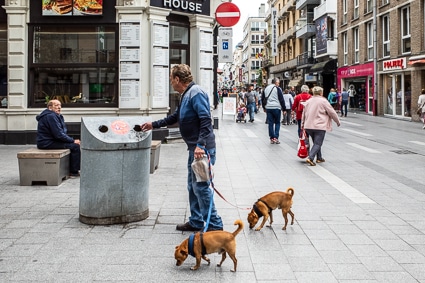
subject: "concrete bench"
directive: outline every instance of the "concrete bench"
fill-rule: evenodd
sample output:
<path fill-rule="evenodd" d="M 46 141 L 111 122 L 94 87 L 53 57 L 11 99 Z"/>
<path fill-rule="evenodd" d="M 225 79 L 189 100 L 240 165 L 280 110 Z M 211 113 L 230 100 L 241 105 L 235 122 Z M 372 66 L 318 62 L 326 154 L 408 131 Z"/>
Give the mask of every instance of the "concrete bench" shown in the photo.
<path fill-rule="evenodd" d="M 20 186 L 30 186 L 34 183 L 44 183 L 49 186 L 56 186 L 69 176 L 70 150 L 68 149 L 54 149 L 42 150 L 35 148 L 31 148 L 17 154 L 19 164 Z"/>
<path fill-rule="evenodd" d="M 150 174 L 153 174 L 156 169 L 158 168 L 159 162 L 160 151 L 161 141 L 159 140 L 152 140 L 151 144 L 150 163 Z"/>

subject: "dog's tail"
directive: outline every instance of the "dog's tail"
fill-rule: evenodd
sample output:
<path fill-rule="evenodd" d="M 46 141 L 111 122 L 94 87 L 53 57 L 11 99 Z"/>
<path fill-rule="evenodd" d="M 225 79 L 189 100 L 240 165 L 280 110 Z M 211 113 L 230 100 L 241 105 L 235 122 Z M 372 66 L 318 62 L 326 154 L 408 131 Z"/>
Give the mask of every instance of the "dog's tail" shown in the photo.
<path fill-rule="evenodd" d="M 290 194 L 292 198 L 294 195 L 294 189 L 290 187 L 286 190 L 286 193 Z"/>
<path fill-rule="evenodd" d="M 238 227 L 232 234 L 235 236 L 243 229 L 244 225 L 242 221 L 242 220 L 239 219 L 235 221 L 234 224 L 234 225 L 238 225 Z"/>

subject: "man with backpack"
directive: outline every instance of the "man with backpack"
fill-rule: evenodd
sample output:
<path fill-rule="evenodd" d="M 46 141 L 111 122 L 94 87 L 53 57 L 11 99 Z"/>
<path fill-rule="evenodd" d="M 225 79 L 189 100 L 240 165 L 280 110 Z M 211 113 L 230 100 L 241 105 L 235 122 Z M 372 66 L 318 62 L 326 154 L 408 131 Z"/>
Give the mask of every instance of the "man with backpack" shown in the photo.
<path fill-rule="evenodd" d="M 310 88 L 306 85 L 302 85 L 301 88 L 301 93 L 295 96 L 293 105 L 292 106 L 292 110 L 297 112 L 296 113 L 296 118 L 298 126 L 298 135 L 300 138 L 301 134 L 301 122 L 304 105 L 305 102 L 312 97 L 309 92 Z"/>

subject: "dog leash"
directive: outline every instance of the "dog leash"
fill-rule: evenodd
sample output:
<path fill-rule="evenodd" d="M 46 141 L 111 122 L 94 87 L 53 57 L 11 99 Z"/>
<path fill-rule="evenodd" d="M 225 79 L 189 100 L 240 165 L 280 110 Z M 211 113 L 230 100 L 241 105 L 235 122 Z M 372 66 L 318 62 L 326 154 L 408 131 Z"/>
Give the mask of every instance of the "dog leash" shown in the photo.
<path fill-rule="evenodd" d="M 208 158 L 209 169 L 210 179 L 210 183 L 213 190 L 213 194 L 215 192 L 226 202 L 230 205 L 238 209 L 245 210 L 251 210 L 251 207 L 245 208 L 235 205 L 228 201 L 216 188 L 213 181 L 213 174 L 211 161 L 209 152 L 204 147 L 197 145 L 199 148 L 203 149 L 206 154 Z M 208 220 L 207 224 L 210 224 L 209 223 L 210 216 L 211 212 L 212 204 L 212 199 L 211 197 L 210 206 L 208 217 L 207 221 Z M 206 225 L 206 226 L 207 227 L 209 225 Z"/>

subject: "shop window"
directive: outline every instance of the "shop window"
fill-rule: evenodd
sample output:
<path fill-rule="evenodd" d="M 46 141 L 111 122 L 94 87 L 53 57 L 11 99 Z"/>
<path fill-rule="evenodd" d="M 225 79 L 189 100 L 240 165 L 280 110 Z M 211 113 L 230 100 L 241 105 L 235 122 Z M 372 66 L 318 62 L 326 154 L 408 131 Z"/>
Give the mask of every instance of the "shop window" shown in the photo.
<path fill-rule="evenodd" d="M 32 26 L 31 30 L 33 43 L 30 55 L 30 107 L 37 107 L 44 106 L 49 99 L 59 99 L 65 106 L 88 107 L 98 106 L 105 107 L 117 107 L 118 81 L 117 44 L 117 27 L 113 25 L 106 26 L 100 25 L 83 26 L 69 25 L 42 25 L 38 26 Z"/>

